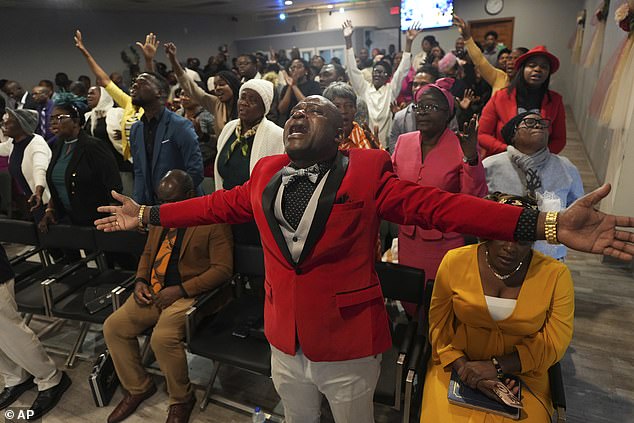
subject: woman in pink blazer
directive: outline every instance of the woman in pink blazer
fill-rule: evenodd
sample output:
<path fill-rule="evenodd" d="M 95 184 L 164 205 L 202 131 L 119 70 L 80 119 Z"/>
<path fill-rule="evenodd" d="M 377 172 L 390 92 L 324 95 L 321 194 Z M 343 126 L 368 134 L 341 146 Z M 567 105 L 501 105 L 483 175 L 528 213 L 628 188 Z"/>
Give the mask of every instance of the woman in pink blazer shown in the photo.
<path fill-rule="evenodd" d="M 517 59 L 515 63 L 515 75 L 507 88 L 496 92 L 489 101 L 482 111 L 478 133 L 479 145 L 484 151 L 486 157 L 506 151 L 507 146 L 501 134 L 502 127 L 512 118 L 518 114 L 527 111 L 533 111 L 548 119 L 552 122 L 549 131 L 549 150 L 556 155 L 565 147 L 566 139 L 565 110 L 561 95 L 548 89 L 550 78 L 559 68 L 559 60 L 542 46 L 537 46 Z"/>
<path fill-rule="evenodd" d="M 414 182 L 421 185 L 436 187 L 454 193 L 464 193 L 482 197 L 487 194 L 487 188 L 485 172 L 477 151 L 476 123 L 475 118 L 465 125 L 465 134 L 455 135 L 447 126 L 454 114 L 455 97 L 448 91 L 454 80 L 444 78 L 423 87 L 416 93 L 415 100 L 416 125 L 417 131 L 404 134 L 399 137 L 392 158 L 394 169 L 400 179 Z M 458 233 L 444 233 L 434 229 L 423 229 L 416 226 L 400 225 L 398 238 L 399 242 L 398 253 L 399 263 L 425 270 L 426 279 L 433 279 L 441 261 L 447 251 L 464 245 L 464 237 Z"/>

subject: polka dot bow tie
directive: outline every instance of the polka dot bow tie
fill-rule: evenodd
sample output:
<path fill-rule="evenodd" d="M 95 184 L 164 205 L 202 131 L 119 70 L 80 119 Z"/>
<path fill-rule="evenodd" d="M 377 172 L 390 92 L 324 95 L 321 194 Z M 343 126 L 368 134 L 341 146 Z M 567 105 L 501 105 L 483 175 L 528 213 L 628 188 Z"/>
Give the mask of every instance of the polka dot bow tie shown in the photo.
<path fill-rule="evenodd" d="M 315 164 L 307 168 L 297 169 L 289 166 L 285 166 L 282 170 L 282 183 L 285 187 L 289 183 L 295 178 L 307 177 L 312 184 L 316 183 L 319 176 L 319 165 Z"/>

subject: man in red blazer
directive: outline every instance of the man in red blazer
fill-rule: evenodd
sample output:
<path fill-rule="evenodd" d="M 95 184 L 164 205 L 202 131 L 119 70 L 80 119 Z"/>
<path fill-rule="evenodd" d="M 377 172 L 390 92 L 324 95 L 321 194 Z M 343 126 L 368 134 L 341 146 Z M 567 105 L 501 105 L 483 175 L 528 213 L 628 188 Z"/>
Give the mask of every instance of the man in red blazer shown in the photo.
<path fill-rule="evenodd" d="M 343 153 L 337 148 L 342 135 L 342 118 L 333 104 L 319 96 L 311 96 L 296 104 L 285 126 L 284 139 L 287 154 L 263 158 L 256 165 L 248 182 L 233 189 L 182 202 L 151 207 L 140 206 L 128 197 L 113 193 L 123 206 L 108 206 L 98 209 L 113 215 L 95 222 L 98 229 L 107 231 L 132 230 L 149 223 L 177 227 L 223 222 L 235 224 L 255 220 L 260 230 L 265 260 L 265 333 L 272 347 L 272 377 L 283 402 L 287 422 L 319 422 L 321 393 L 327 396 L 336 422 L 373 422 L 372 395 L 378 378 L 380 354 L 391 345 L 388 321 L 374 264 L 376 237 L 380 219 L 428 228 L 472 234 L 491 239 L 518 240 L 544 239 L 544 214 L 401 181 L 393 173 L 389 155 L 382 150 L 353 150 Z M 615 226 L 634 226 L 634 219 L 609 216 L 593 210 L 593 206 L 610 191 L 605 185 L 559 214 L 557 234 L 559 241 L 572 248 L 630 259 L 634 251 L 634 235 L 615 230 Z"/>

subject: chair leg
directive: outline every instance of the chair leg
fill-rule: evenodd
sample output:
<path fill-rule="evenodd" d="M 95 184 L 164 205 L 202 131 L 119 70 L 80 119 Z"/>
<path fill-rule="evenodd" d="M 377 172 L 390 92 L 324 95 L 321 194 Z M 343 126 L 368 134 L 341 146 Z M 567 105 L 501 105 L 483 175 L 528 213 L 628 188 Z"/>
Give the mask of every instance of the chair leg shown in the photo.
<path fill-rule="evenodd" d="M 33 316 L 33 314 L 31 313 L 25 313 L 24 316 L 24 321 L 27 327 L 29 325 L 31 320 L 32 320 Z"/>
<path fill-rule="evenodd" d="M 566 411 L 566 409 L 562 407 L 557 407 L 556 411 L 557 415 L 557 419 L 556 422 L 559 423 L 563 423 L 567 422 Z"/>
<path fill-rule="evenodd" d="M 208 382 L 203 399 L 200 406 L 200 411 L 204 411 L 209 402 L 211 392 L 220 367 L 220 362 L 214 362 L 214 367 L 213 367 L 209 382 Z"/>
<path fill-rule="evenodd" d="M 416 375 L 414 371 L 410 370 L 406 376 L 405 389 L 405 403 L 403 409 L 403 418 L 402 423 L 410 423 L 411 406 L 411 402 L 415 380 Z"/>
<path fill-rule="evenodd" d="M 141 348 L 141 362 L 145 368 L 146 367 L 149 366 L 153 353 L 151 349 L 151 335 L 147 336 Z"/>
<path fill-rule="evenodd" d="M 82 322 L 80 325 L 80 331 L 79 335 L 68 356 L 65 364 L 66 368 L 72 368 L 74 365 L 76 359 L 76 355 L 82 346 L 88 332 L 90 324 L 86 322 Z"/>

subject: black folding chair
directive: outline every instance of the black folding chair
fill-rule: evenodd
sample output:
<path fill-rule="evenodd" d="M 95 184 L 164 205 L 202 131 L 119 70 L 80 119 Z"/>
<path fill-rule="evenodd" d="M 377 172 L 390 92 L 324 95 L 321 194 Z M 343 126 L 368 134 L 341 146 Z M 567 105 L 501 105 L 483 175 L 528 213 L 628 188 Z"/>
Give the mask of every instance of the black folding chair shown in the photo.
<path fill-rule="evenodd" d="M 96 257 L 100 272 L 63 298 L 57 300 L 52 296 L 56 286 L 65 280 L 51 280 L 43 286 L 47 301 L 51 306 L 51 316 L 80 322 L 80 332 L 67 358 L 66 367 L 72 367 L 75 361 L 76 355 L 84 341 L 91 324 L 103 324 L 106 319 L 113 311 L 112 291 L 119 286 L 134 280 L 136 272 L 127 270 L 106 268 L 103 253 L 120 253 L 140 257 L 146 240 L 146 235 L 135 232 L 124 232 L 106 233 L 96 230 L 94 234 L 97 249 L 101 254 Z"/>
<path fill-rule="evenodd" d="M 405 370 L 410 358 L 413 346 L 416 340 L 419 324 L 416 318 L 407 320 L 402 313 L 398 318 L 403 321 L 391 322 L 392 342 L 392 347 L 383 353 L 380 376 L 375 390 L 374 401 L 387 405 L 397 410 L 401 409 L 403 402 L 403 387 L 405 376 Z M 386 299 L 409 302 L 417 305 L 417 310 L 421 309 L 423 304 L 425 282 L 424 271 L 406 266 L 381 262 L 377 262 L 375 266 L 381 285 L 383 295 Z"/>
<path fill-rule="evenodd" d="M 47 234 L 40 234 L 40 246 L 45 249 L 60 249 L 85 250 L 86 257 L 70 264 L 52 264 L 40 271 L 35 273 L 21 281 L 16 290 L 16 301 L 19 311 L 30 315 L 35 314 L 52 316 L 51 312 L 52 304 L 64 298 L 98 274 L 99 269 L 87 267 L 87 263 L 96 259 L 100 255 L 96 250 L 94 231 L 93 227 L 83 227 L 59 224 L 50 226 Z M 44 285 L 55 283 L 51 288 L 50 293 L 46 294 Z"/>
<path fill-rule="evenodd" d="M 270 358 L 270 347 L 263 334 L 263 282 L 264 270 L 262 247 L 237 244 L 234 249 L 234 276 L 232 281 L 240 295 L 214 315 L 209 317 L 208 305 L 214 300 L 215 293 L 203 297 L 187 312 L 187 343 L 189 351 L 194 354 L 211 359 L 215 364 L 201 406 L 202 411 L 211 399 L 249 412 L 253 409 L 220 396 L 211 394 L 220 366 L 227 365 L 268 377 L 271 375 Z M 244 286 L 251 287 L 247 292 L 241 292 Z"/>
<path fill-rule="evenodd" d="M 10 263 L 15 274 L 15 282 L 16 288 L 26 278 L 43 269 L 47 263 L 45 256 L 41 247 L 39 247 L 39 240 L 37 232 L 37 227 L 34 222 L 21 221 L 6 219 L 0 219 L 0 242 L 23 245 L 30 248 L 16 255 L 9 257 Z M 28 261 L 35 256 L 39 256 L 39 261 Z"/>

